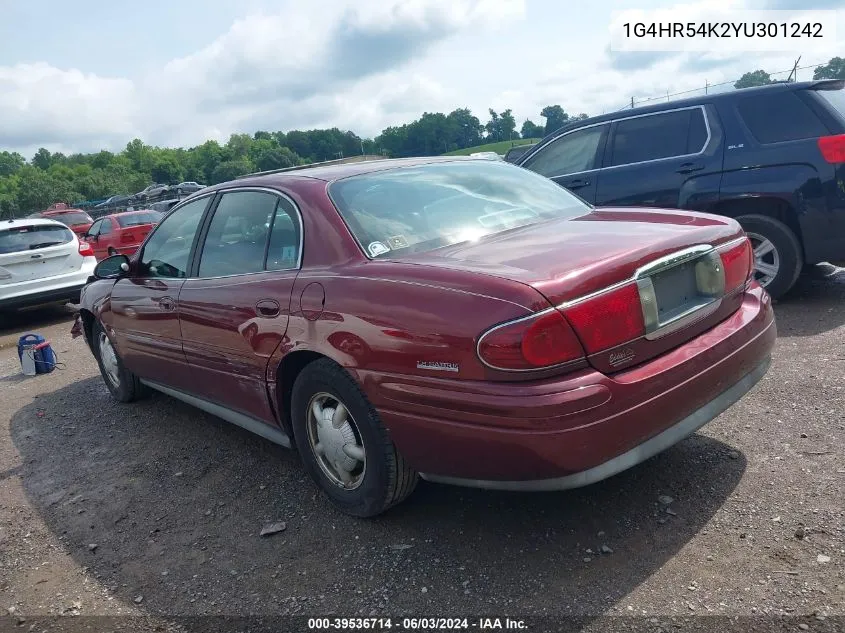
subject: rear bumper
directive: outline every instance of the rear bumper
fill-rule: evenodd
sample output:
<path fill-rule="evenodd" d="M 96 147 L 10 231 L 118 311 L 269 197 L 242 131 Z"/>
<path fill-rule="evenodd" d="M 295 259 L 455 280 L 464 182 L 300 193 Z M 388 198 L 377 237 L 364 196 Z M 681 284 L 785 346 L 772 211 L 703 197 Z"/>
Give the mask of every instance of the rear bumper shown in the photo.
<path fill-rule="evenodd" d="M 78 301 L 81 290 L 85 286 L 85 282 L 65 287 L 28 293 L 7 298 L 0 298 L 0 309 L 12 309 L 35 306 L 63 301 Z"/>
<path fill-rule="evenodd" d="M 648 458 L 693 433 L 738 400 L 765 374 L 777 333 L 769 296 L 757 286 L 747 293 L 740 308 L 720 324 L 667 353 L 637 367 L 609 376 L 589 368 L 554 379 L 525 383 L 486 383 L 359 372 L 366 392 L 380 414 L 400 452 L 416 470 L 429 480 L 493 488 L 520 490 L 550 490 L 582 486 L 610 476 Z"/>

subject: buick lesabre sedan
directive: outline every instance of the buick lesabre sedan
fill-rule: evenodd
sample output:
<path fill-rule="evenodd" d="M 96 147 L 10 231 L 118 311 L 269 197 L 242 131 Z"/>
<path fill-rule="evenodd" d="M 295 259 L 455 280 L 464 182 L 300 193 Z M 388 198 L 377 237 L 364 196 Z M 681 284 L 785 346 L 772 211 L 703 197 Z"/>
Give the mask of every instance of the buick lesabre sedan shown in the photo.
<path fill-rule="evenodd" d="M 749 241 L 734 219 L 665 209 L 594 209 L 548 179 L 502 161 L 426 158 L 355 163 L 252 176 L 204 189 L 172 208 L 132 257 L 118 255 L 101 261 L 83 294 L 74 334 L 84 334 L 113 397 L 128 403 L 152 387 L 286 446 L 296 447 L 310 476 L 338 508 L 357 516 L 374 516 L 411 495 L 418 479 L 506 490 L 561 490 L 600 481 L 649 458 L 691 434 L 742 397 L 765 374 L 776 333 L 770 299 L 753 278 Z"/>

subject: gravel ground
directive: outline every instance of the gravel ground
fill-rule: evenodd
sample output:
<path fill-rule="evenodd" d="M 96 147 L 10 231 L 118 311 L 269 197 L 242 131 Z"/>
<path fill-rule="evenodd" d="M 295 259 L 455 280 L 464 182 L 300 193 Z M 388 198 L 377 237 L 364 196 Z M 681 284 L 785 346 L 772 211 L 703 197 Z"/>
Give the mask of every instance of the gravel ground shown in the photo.
<path fill-rule="evenodd" d="M 409 500 L 376 520 L 357 520 L 335 512 L 308 481 L 296 455 L 161 394 L 128 406 L 112 401 L 82 340 L 70 340 L 70 316 L 60 310 L 38 311 L 0 326 L 0 630 L 55 630 L 85 622 L 89 630 L 211 630 L 219 620 L 179 619 L 185 616 L 323 616 L 392 618 L 395 631 L 403 615 L 470 618 L 471 629 L 479 616 L 535 618 L 529 629 L 592 630 L 699 630 L 841 630 L 845 625 L 845 407 L 845 309 L 845 271 L 821 267 L 776 307 L 780 335 L 770 373 L 747 397 L 690 439 L 626 473 L 584 489 L 560 493 L 513 494 L 461 489 L 422 482 Z M 20 334 L 33 329 L 47 336 L 68 368 L 45 376 L 22 378 L 13 345 Z M 265 524 L 282 521 L 286 529 L 270 536 L 259 536 Z M 306 630 L 305 620 L 276 620 L 296 629 Z M 241 622 L 239 630 L 258 630 Z"/>

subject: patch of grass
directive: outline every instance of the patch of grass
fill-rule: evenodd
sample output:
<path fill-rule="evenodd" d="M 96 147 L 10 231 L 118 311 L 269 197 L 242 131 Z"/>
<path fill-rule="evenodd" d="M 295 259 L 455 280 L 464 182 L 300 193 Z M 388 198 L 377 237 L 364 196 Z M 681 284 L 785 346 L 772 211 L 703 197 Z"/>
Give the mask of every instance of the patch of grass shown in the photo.
<path fill-rule="evenodd" d="M 503 155 L 512 147 L 539 142 L 540 138 L 534 138 L 530 139 L 518 139 L 511 141 L 504 141 L 486 144 L 469 148 L 466 148 L 443 154 L 449 156 L 466 156 L 472 153 L 479 152 L 486 152 L 491 151 Z"/>

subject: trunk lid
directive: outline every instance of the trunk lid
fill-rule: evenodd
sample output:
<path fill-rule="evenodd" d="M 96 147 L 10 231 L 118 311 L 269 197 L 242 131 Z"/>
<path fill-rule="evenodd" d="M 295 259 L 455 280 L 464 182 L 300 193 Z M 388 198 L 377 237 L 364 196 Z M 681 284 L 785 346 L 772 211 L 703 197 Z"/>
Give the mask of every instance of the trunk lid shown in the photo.
<path fill-rule="evenodd" d="M 591 353 L 587 344 L 588 360 L 598 369 L 609 372 L 627 368 L 671 349 L 711 327 L 739 307 L 742 297 L 736 293 L 719 300 L 698 296 L 695 262 L 706 255 L 714 268 L 722 262 L 714 252 L 707 256 L 708 246 L 716 247 L 736 241 L 743 233 L 738 223 L 728 218 L 678 211 L 627 208 L 623 209 L 598 209 L 578 218 L 551 221 L 500 233 L 474 242 L 467 242 L 412 256 L 407 260 L 432 266 L 461 269 L 516 280 L 537 289 L 553 306 L 567 305 L 615 285 L 626 285 L 660 259 L 667 264 L 647 273 L 652 295 L 656 300 L 655 315 L 661 324 L 680 319 L 679 325 L 659 336 L 643 336 L 612 348 Z M 676 254 L 682 255 L 679 261 L 673 260 Z M 576 326 L 576 334 L 585 342 Z"/>

